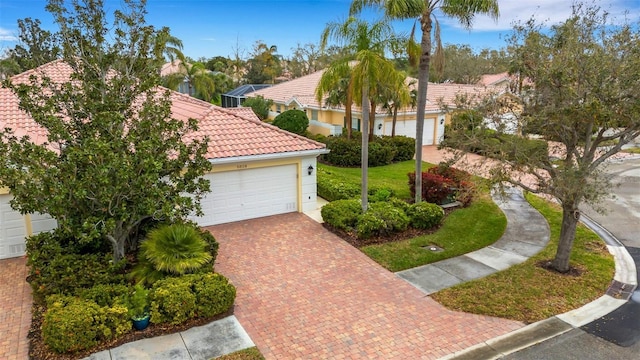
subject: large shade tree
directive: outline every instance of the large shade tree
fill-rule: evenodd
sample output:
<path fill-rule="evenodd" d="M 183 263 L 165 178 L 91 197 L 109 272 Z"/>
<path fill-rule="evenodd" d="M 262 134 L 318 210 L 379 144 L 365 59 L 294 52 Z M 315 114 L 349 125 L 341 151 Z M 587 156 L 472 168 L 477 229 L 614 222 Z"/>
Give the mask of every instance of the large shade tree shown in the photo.
<path fill-rule="evenodd" d="M 379 91 L 378 84 L 392 82 L 389 78 L 395 70 L 392 62 L 385 58 L 385 51 L 395 37 L 392 29 L 388 22 L 379 21 L 372 24 L 354 17 L 350 17 L 343 22 L 329 22 L 323 32 L 321 42 L 322 49 L 331 38 L 348 49 L 348 55 L 332 63 L 322 76 L 331 76 L 338 80 L 349 74 L 348 88 L 353 92 L 352 97 L 355 103 L 361 107 L 362 115 L 362 173 L 361 196 L 363 212 L 367 210 L 368 168 L 368 135 L 371 120 L 375 118 L 375 106 L 371 108 L 372 102 L 376 97 Z M 322 99 L 323 90 L 319 89 L 315 94 Z M 324 79 L 321 79 L 319 84 L 323 85 Z"/>
<path fill-rule="evenodd" d="M 516 137 L 500 136 L 501 126 L 496 133 L 484 131 L 485 121 L 479 121 L 466 128 L 457 127 L 447 134 L 447 144 L 467 151 L 480 143 L 490 152 L 496 154 L 501 161 L 490 171 L 497 182 L 507 181 L 535 193 L 549 194 L 559 201 L 562 208 L 562 224 L 557 252 L 551 264 L 556 271 L 565 272 L 570 269 L 570 257 L 577 226 L 581 214 L 580 207 L 585 204 L 596 205 L 611 189 L 610 179 L 603 170 L 606 161 L 621 150 L 624 145 L 640 135 L 640 45 L 640 28 L 635 24 L 614 25 L 608 22 L 607 15 L 598 9 L 576 6 L 570 19 L 545 31 L 534 20 L 516 27 L 510 44 L 522 58 L 520 64 L 526 64 L 526 75 L 533 88 L 520 94 L 520 109 L 511 111 L 528 132 L 537 134 L 550 141 L 549 149 L 554 158 L 549 157 L 546 151 L 532 151 Z M 501 114 L 510 102 L 490 101 L 485 108 L 484 118 L 500 123 L 504 118 Z"/>
<path fill-rule="evenodd" d="M 427 89 L 429 77 L 429 69 L 432 59 L 433 39 L 436 43 L 436 57 L 442 50 L 439 25 L 436 20 L 434 32 L 434 16 L 438 9 L 445 15 L 455 18 L 466 28 L 470 28 L 476 14 L 487 14 L 494 17 L 498 17 L 498 0 L 353 0 L 350 12 L 355 15 L 368 6 L 374 6 L 384 9 L 386 16 L 392 19 L 419 19 L 422 34 L 418 59 L 418 92 L 416 126 L 416 174 L 422 173 L 422 143 L 424 128 L 424 114 L 426 106 Z M 422 182 L 421 176 L 416 176 L 416 193 L 415 202 L 421 202 Z M 441 58 L 438 63 L 443 63 Z M 410 56 L 414 55 L 412 50 Z"/>
<path fill-rule="evenodd" d="M 207 139 L 184 142 L 184 137 L 197 129 L 197 122 L 171 119 L 170 91 L 158 87 L 160 66 L 164 63 L 156 38 L 166 35 L 145 23 L 145 0 L 123 0 L 124 8 L 107 17 L 101 0 L 49 0 L 47 7 L 59 28 L 63 63 L 48 66 L 69 66 L 71 74 L 69 80 L 48 78 L 45 72 L 36 72 L 29 80 L 4 82 L 18 97 L 20 106 L 47 134 L 46 144 L 35 143 L 28 135 L 19 137 L 7 128 L 0 130 L 0 183 L 10 188 L 13 198 L 11 206 L 22 213 L 47 213 L 57 220 L 59 230 L 70 239 L 83 243 L 107 242 L 111 245 L 115 260 L 123 257 L 134 232 L 146 218 L 172 219 L 183 218 L 194 210 L 199 212 L 199 200 L 209 188 L 208 182 L 200 177 L 211 167 L 206 157 Z"/>

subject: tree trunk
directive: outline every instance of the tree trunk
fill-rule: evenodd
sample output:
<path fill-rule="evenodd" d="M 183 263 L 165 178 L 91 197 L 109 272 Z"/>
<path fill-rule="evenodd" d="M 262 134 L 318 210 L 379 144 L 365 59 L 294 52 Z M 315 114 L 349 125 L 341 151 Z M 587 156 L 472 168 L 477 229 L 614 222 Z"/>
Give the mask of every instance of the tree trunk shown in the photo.
<path fill-rule="evenodd" d="M 352 138 L 352 110 L 351 112 L 353 99 L 352 98 L 352 80 L 350 79 L 348 84 L 348 88 L 346 94 L 345 113 L 347 132 L 347 138 L 350 139 Z"/>
<path fill-rule="evenodd" d="M 396 125 L 397 120 L 398 106 L 394 105 L 393 108 L 392 127 L 391 138 L 395 137 L 395 133 Z"/>
<path fill-rule="evenodd" d="M 370 109 L 368 121 L 369 121 L 369 142 L 372 142 L 374 139 L 374 133 L 375 119 L 376 111 L 375 113 L 376 105 L 374 101 L 370 101 Z"/>
<path fill-rule="evenodd" d="M 362 134 L 361 138 L 362 143 L 361 156 L 361 200 L 363 213 L 367 211 L 368 205 L 368 135 L 369 119 L 368 121 L 369 114 L 368 85 L 366 80 L 362 90 Z"/>
<path fill-rule="evenodd" d="M 417 106 L 416 121 L 416 150 L 415 154 L 416 160 L 415 200 L 416 204 L 422 201 L 422 144 L 424 128 L 424 118 L 426 106 L 426 100 L 428 83 L 431 46 L 431 38 L 432 22 L 429 8 L 421 15 L 421 27 L 422 31 L 421 48 L 421 53 L 419 61 Z"/>
<path fill-rule="evenodd" d="M 552 263 L 552 267 L 559 272 L 563 273 L 569 271 L 570 267 L 570 257 L 575 237 L 577 224 L 579 219 L 580 213 L 576 206 L 571 204 L 565 205 L 564 203 L 562 207 L 563 211 L 563 216 L 559 241 L 556 255 Z"/>

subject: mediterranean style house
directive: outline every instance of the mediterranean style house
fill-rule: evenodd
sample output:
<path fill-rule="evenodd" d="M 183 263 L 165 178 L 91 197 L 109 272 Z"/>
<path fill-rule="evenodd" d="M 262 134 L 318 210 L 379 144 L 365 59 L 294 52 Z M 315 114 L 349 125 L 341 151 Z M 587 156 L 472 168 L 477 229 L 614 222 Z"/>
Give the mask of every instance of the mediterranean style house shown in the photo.
<path fill-rule="evenodd" d="M 261 96 L 274 102 L 269 115 L 270 120 L 285 110 L 296 109 L 305 111 L 310 120 L 309 131 L 314 134 L 333 135 L 340 135 L 344 127 L 349 126 L 356 130 L 360 130 L 361 124 L 361 113 L 359 108 L 354 106 L 352 113 L 352 124 L 346 124 L 344 106 L 327 106 L 324 101 L 319 103 L 315 95 L 316 89 L 324 71 L 317 72 L 263 89 L 246 94 L 246 98 Z M 444 83 L 443 84 L 429 83 L 425 113 L 425 118 L 423 140 L 423 145 L 438 145 L 443 138 L 445 125 L 450 119 L 440 104 L 445 104 L 450 107 L 454 107 L 456 96 L 460 95 L 475 96 L 482 96 L 501 93 L 505 91 L 505 87 L 481 84 L 477 85 Z M 398 113 L 395 134 L 404 136 L 415 137 L 416 121 L 416 108 L 403 108 Z M 392 135 L 392 117 L 385 108 L 377 107 L 374 126 L 374 135 Z M 417 88 L 417 79 L 407 78 L 406 82 L 411 89 Z"/>

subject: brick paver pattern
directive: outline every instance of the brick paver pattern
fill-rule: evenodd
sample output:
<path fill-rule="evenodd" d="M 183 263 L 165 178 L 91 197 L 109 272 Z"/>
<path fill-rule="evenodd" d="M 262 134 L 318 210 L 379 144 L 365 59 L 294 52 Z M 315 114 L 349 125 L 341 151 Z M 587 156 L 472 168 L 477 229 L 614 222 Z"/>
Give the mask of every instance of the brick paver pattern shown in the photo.
<path fill-rule="evenodd" d="M 28 273 L 26 265 L 26 260 L 24 257 L 0 260 L 0 359 L 7 360 L 21 360 L 28 359 L 28 341 L 27 336 L 31 322 L 31 306 L 32 302 L 30 285 L 26 282 L 26 277 Z"/>
<path fill-rule="evenodd" d="M 238 290 L 234 313 L 254 342 L 267 359 L 436 359 L 522 327 L 522 323 L 501 319 L 450 311 L 374 262 L 357 249 L 351 246 L 303 214 L 289 214 L 208 227 L 221 244 L 216 263 L 216 270 L 229 278 Z"/>

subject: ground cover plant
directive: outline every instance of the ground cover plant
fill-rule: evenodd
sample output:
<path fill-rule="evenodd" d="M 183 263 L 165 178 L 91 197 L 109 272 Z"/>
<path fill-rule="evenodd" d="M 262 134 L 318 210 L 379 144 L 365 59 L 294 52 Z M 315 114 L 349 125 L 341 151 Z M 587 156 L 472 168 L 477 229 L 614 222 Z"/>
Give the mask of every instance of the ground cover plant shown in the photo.
<path fill-rule="evenodd" d="M 581 225 L 577 229 L 575 243 L 571 256 L 571 266 L 575 271 L 565 274 L 546 269 L 554 255 L 560 234 L 562 217 L 560 207 L 527 193 L 526 198 L 545 218 L 549 224 L 551 232 L 550 244 L 538 254 L 524 262 L 484 278 L 458 285 L 430 295 L 437 301 L 449 308 L 454 310 L 505 318 L 531 323 L 577 308 L 601 296 L 606 290 L 615 273 L 615 264 L 605 245 L 597 235 Z"/>

